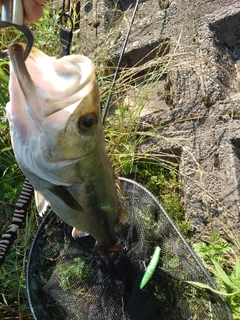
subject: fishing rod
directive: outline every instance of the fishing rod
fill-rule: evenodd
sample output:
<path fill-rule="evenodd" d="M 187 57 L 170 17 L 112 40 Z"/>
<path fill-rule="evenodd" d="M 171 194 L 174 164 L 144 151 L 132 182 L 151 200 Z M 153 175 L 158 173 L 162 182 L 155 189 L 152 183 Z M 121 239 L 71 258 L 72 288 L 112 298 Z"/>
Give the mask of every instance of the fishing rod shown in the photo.
<path fill-rule="evenodd" d="M 127 44 L 131 30 L 135 17 L 139 2 L 139 0 L 137 0 L 135 6 L 131 21 L 129 27 L 125 40 L 123 46 L 118 62 L 115 72 L 109 95 L 107 101 L 102 119 L 102 122 L 104 125 L 106 117 L 112 95 L 113 89 L 118 75 L 120 66 Z"/>

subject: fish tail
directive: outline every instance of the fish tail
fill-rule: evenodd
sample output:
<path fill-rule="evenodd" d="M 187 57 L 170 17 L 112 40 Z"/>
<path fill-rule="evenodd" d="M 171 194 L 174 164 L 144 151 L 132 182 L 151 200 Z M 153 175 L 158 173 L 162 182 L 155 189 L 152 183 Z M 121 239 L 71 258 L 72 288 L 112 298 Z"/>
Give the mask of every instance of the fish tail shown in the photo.
<path fill-rule="evenodd" d="M 114 258 L 118 256 L 120 250 L 120 246 L 119 242 L 116 242 L 113 246 L 109 247 L 101 246 L 96 242 L 95 246 L 93 250 L 92 255 L 95 256 L 106 255 L 112 258 Z"/>

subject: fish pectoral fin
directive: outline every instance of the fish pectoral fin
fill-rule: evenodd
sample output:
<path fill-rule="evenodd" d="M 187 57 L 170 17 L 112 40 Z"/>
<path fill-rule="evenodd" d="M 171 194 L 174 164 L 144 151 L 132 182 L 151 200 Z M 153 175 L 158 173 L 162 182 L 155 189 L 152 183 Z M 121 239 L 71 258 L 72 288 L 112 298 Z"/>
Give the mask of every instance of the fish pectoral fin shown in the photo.
<path fill-rule="evenodd" d="M 121 227 L 122 223 L 123 225 L 124 223 L 127 219 L 128 218 L 128 214 L 126 210 L 121 207 L 119 209 L 119 214 L 116 221 L 115 222 L 115 230 L 116 232 L 120 231 Z"/>
<path fill-rule="evenodd" d="M 47 208 L 49 204 L 46 200 L 42 195 L 42 194 L 35 190 L 34 192 L 35 198 L 36 208 L 39 215 L 39 216 L 43 217 L 45 215 Z"/>
<path fill-rule="evenodd" d="M 90 235 L 89 234 L 80 230 L 79 230 L 74 227 L 73 228 L 72 233 L 72 237 L 74 238 L 78 238 L 86 236 Z"/>

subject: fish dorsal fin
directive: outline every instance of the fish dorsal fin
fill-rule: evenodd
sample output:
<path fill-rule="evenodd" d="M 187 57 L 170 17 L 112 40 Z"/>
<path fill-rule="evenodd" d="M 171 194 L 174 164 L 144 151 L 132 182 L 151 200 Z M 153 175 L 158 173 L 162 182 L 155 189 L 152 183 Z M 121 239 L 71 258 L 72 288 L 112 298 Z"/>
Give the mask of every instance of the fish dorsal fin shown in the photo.
<path fill-rule="evenodd" d="M 43 196 L 39 192 L 35 190 L 34 192 L 35 196 L 35 200 L 37 212 L 38 212 L 39 216 L 43 217 L 46 212 L 47 208 L 49 204 Z"/>
<path fill-rule="evenodd" d="M 118 197 L 123 199 L 124 198 L 124 194 L 121 183 L 117 175 L 115 174 L 114 173 L 114 178 L 115 186 Z"/>

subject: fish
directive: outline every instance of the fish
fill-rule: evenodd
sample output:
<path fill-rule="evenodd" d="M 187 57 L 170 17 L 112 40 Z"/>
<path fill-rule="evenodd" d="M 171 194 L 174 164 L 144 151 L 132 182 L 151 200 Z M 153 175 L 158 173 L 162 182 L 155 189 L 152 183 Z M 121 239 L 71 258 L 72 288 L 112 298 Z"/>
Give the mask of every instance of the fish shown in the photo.
<path fill-rule="evenodd" d="M 91 59 L 82 55 L 71 55 L 60 58 L 50 57 L 34 46 L 25 62 L 24 55 L 25 45 L 21 43 L 13 43 L 8 48 L 10 60 L 9 101 L 6 106 L 6 113 L 9 122 L 11 141 L 16 160 L 21 170 L 35 189 L 37 205 L 43 212 L 48 204 L 52 209 L 64 222 L 73 227 L 72 236 L 76 237 L 85 234 L 89 234 L 96 240 L 94 254 L 100 255 L 106 252 L 114 253 L 120 251 L 116 233 L 124 222 L 127 214 L 120 204 L 119 197 L 123 196 L 120 183 L 115 174 L 106 151 L 104 134 L 101 121 L 99 88 L 96 81 L 95 66 Z"/>

